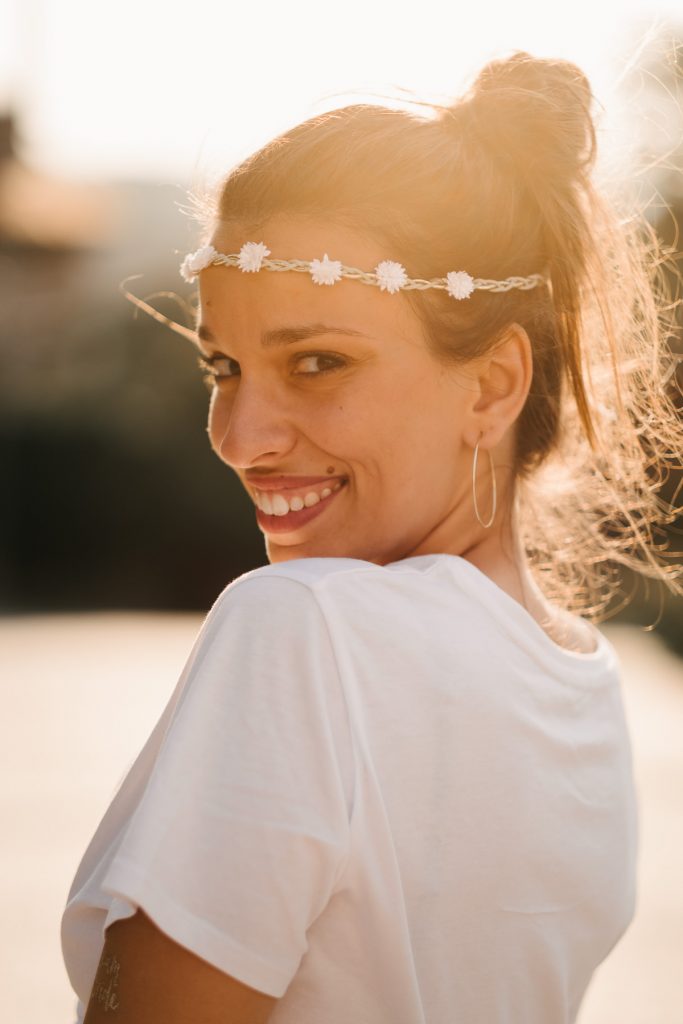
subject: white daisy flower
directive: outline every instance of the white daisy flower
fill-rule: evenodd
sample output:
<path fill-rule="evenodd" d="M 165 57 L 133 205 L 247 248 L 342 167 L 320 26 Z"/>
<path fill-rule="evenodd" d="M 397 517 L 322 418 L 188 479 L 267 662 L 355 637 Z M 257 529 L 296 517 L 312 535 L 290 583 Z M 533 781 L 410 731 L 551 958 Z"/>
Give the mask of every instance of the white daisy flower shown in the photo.
<path fill-rule="evenodd" d="M 375 273 L 378 279 L 380 290 L 386 290 L 391 293 L 395 293 L 405 284 L 408 279 L 405 269 L 400 263 L 386 260 L 380 263 L 375 269 Z"/>
<path fill-rule="evenodd" d="M 192 281 L 193 276 L 210 265 L 218 253 L 213 246 L 209 245 L 202 247 L 194 252 L 187 255 L 183 261 L 180 270 L 181 276 L 188 282 Z"/>
<path fill-rule="evenodd" d="M 449 294 L 456 299 L 464 299 L 469 297 L 474 290 L 474 280 L 466 271 L 453 271 L 446 274 L 447 290 Z"/>
<path fill-rule="evenodd" d="M 264 243 L 247 242 L 241 247 L 238 262 L 239 268 L 244 272 L 256 272 L 260 270 L 264 258 L 270 254 L 270 250 L 266 247 Z"/>
<path fill-rule="evenodd" d="M 310 272 L 314 283 L 321 285 L 331 285 L 342 278 L 342 264 L 340 261 L 330 260 L 326 252 L 322 260 L 315 259 L 310 262 Z"/>

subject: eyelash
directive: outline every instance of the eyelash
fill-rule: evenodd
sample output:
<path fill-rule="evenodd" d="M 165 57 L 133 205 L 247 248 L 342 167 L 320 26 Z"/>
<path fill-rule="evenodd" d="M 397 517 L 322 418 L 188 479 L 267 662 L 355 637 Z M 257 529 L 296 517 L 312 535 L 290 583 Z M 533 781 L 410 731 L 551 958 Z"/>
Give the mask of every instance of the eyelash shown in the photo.
<path fill-rule="evenodd" d="M 208 358 L 198 357 L 198 366 L 205 372 L 201 378 L 210 392 L 222 380 L 229 380 L 239 376 L 239 373 L 232 372 L 226 375 L 221 375 L 216 368 L 217 363 L 226 361 L 237 366 L 236 361 L 224 355 L 218 353 Z M 347 365 L 347 360 L 339 355 L 327 352 L 311 351 L 296 354 L 296 363 L 308 358 L 314 358 L 333 361 L 334 365 L 314 372 L 306 371 L 298 375 L 308 377 L 319 377 L 336 371 Z"/>

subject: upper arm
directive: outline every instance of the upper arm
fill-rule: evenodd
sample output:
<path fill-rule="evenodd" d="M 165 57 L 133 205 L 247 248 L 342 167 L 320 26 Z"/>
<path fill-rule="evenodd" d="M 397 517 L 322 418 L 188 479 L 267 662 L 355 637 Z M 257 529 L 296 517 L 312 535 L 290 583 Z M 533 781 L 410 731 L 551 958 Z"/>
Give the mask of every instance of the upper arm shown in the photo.
<path fill-rule="evenodd" d="M 124 816 L 110 826 L 118 835 L 97 879 L 102 908 L 115 895 L 106 915 L 104 958 L 94 986 L 92 958 L 81 972 L 83 1003 L 90 999 L 87 1023 L 139 1021 L 257 1024 L 287 989 L 309 947 L 309 928 L 326 908 L 343 877 L 350 851 L 350 806 L 354 781 L 353 746 L 342 685 L 323 613 L 310 589 L 287 579 L 255 577 L 233 587 L 207 623 L 185 675 L 184 685 Z M 118 1011 L 106 1011 L 96 998 L 107 991 L 114 957 L 119 964 Z M 146 924 L 143 915 L 121 917 L 121 902 L 144 912 L 156 925 Z M 208 993 L 215 1000 L 216 1016 L 209 1016 Z M 130 1004 L 140 1016 L 127 1017 Z"/>
<path fill-rule="evenodd" d="M 105 942 L 83 1024 L 216 1024 L 266 1024 L 278 999 L 246 985 L 201 959 L 167 936 L 139 909 L 134 916 L 116 921 L 105 930 Z"/>

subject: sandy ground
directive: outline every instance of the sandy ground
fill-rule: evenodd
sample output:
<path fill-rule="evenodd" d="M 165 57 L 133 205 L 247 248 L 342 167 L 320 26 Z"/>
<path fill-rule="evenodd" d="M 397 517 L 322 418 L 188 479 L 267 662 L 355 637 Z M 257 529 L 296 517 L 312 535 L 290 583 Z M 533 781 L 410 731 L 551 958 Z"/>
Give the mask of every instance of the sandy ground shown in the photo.
<path fill-rule="evenodd" d="M 0 993 L 0 1021 L 16 1024 L 72 1024 L 75 1001 L 60 958 L 59 921 L 71 880 L 82 852 L 113 793 L 157 719 L 181 671 L 203 617 L 194 615 L 97 614 L 0 619 L 0 682 L 4 708 L 0 723 L 0 898 L 0 940 L 5 968 Z M 657 637 L 630 626 L 606 625 L 604 631 L 616 645 L 622 664 L 626 709 L 632 736 L 641 821 L 638 912 L 631 928 L 594 975 L 577 1024 L 683 1024 L 683 662 L 670 655 Z"/>

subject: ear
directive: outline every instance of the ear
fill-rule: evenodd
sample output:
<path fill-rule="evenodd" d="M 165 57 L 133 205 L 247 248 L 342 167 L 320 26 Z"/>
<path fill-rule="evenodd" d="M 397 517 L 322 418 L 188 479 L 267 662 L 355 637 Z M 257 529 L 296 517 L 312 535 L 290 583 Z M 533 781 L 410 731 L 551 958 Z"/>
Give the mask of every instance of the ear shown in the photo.
<path fill-rule="evenodd" d="M 474 448 L 481 439 L 486 449 L 495 447 L 516 420 L 524 405 L 531 384 L 533 365 L 531 344 L 526 330 L 517 323 L 513 323 L 507 328 L 494 349 L 475 364 L 474 373 L 479 396 L 469 410 L 468 425 L 463 435 L 465 442 Z"/>

